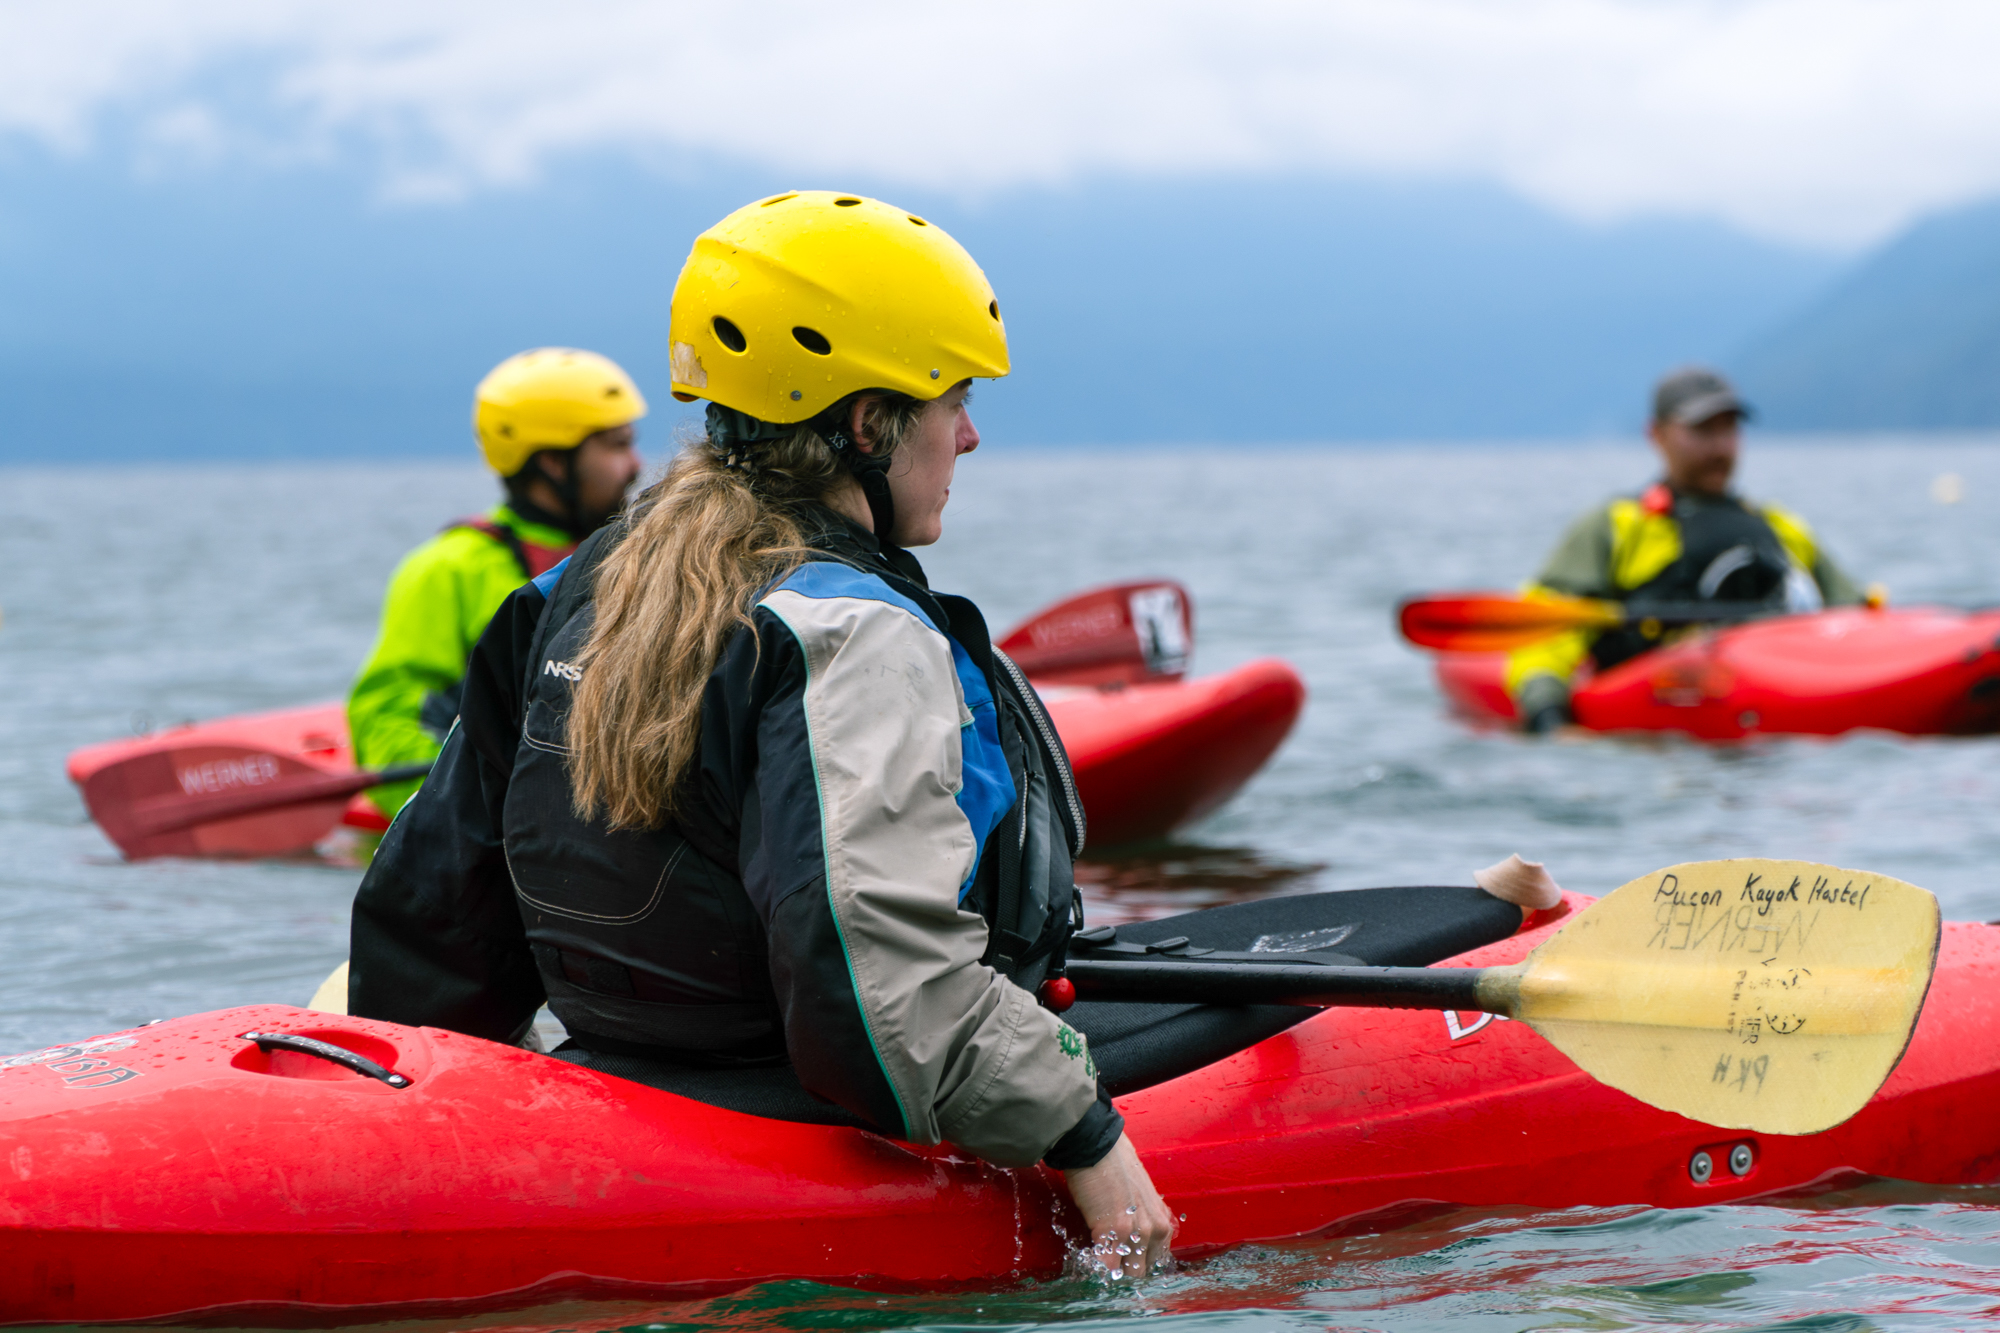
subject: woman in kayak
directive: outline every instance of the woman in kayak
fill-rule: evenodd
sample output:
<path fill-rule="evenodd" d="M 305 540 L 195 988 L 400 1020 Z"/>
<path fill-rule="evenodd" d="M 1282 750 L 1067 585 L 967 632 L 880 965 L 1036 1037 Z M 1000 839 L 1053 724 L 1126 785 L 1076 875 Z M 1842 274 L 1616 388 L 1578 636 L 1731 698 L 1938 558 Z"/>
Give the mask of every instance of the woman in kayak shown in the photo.
<path fill-rule="evenodd" d="M 544 999 L 571 1034 L 559 1057 L 763 1114 L 862 1124 L 917 1144 L 948 1140 L 1004 1167 L 1044 1162 L 1063 1171 L 1107 1268 L 1136 1276 L 1164 1259 L 1173 1224 L 1098 1081 L 1086 1042 L 1033 995 L 1081 915 L 1070 872 L 1084 824 L 1061 746 L 1026 680 L 995 650 L 972 603 L 932 592 L 909 548 L 937 541 L 957 457 L 980 443 L 966 406 L 971 379 L 1006 375 L 1009 355 L 995 295 L 969 254 L 929 221 L 867 198 L 821 192 L 785 194 L 739 210 L 699 237 L 673 294 L 671 362 L 675 397 L 708 400 L 707 425 L 623 519 L 505 602 L 474 652 L 456 728 L 429 779 L 386 836 L 355 901 L 349 1011 L 518 1042 Z"/>

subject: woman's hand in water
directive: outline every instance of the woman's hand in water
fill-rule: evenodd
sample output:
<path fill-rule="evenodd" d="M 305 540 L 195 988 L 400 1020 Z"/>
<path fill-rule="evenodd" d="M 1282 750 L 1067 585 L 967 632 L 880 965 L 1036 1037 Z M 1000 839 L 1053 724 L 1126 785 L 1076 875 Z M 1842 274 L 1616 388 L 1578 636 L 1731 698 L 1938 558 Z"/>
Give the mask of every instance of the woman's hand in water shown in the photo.
<path fill-rule="evenodd" d="M 1064 1172 L 1073 1199 L 1090 1229 L 1094 1256 L 1113 1278 L 1144 1276 L 1167 1260 L 1175 1222 L 1126 1136 L 1121 1135 L 1109 1153 L 1094 1166 Z"/>

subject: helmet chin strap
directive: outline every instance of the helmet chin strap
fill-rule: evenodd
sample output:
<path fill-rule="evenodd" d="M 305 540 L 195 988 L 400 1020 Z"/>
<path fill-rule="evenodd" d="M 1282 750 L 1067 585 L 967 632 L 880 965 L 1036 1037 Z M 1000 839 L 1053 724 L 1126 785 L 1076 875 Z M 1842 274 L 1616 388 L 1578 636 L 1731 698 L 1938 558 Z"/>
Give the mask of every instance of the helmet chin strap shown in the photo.
<path fill-rule="evenodd" d="M 554 483 L 567 520 L 565 529 L 580 540 L 592 530 L 583 511 L 577 449 L 564 451 L 562 459 L 562 476 Z"/>
<path fill-rule="evenodd" d="M 523 471 L 503 482 L 510 503 L 524 519 L 559 529 L 579 542 L 608 521 L 612 514 L 590 515 L 583 512 L 579 471 L 575 449 L 537 451 Z M 535 502 L 529 492 L 535 479 L 544 482 L 556 497 L 559 507 L 553 511 Z M 545 466 L 536 460 L 551 457 L 551 466 Z"/>
<path fill-rule="evenodd" d="M 887 474 L 887 464 L 870 460 L 870 465 L 864 470 L 857 469 L 856 475 L 869 505 L 875 533 L 879 544 L 886 549 L 895 546 L 891 536 L 895 520 L 893 498 Z"/>
<path fill-rule="evenodd" d="M 849 403 L 845 400 L 823 415 L 814 423 L 820 434 L 831 445 L 860 485 L 868 504 L 878 544 L 886 550 L 896 547 L 892 538 L 895 522 L 893 497 L 888 477 L 889 460 L 877 458 L 861 450 L 848 428 Z"/>

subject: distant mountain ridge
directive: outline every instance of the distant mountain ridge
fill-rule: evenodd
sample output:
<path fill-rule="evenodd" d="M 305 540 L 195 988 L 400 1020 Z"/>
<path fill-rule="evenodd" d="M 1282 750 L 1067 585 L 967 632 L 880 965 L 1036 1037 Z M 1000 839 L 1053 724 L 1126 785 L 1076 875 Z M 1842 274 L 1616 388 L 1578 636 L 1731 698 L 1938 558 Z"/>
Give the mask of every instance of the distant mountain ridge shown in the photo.
<path fill-rule="evenodd" d="M 1011 333 L 1015 375 L 981 390 L 976 416 L 990 440 L 1027 444 L 1554 437 L 1636 430 L 1650 381 L 1670 364 L 1719 357 L 1824 289 L 1841 262 L 1686 219 L 1585 227 L 1489 187 L 1265 178 L 1090 182 L 969 202 L 896 189 L 874 190 L 937 219 L 967 244 L 993 277 Z M 666 320 L 672 282 L 695 234 L 735 206 L 779 189 L 818 184 L 727 168 L 647 167 L 613 155 L 571 162 L 534 188 L 496 190 L 459 204 L 382 205 L 361 164 L 137 174 L 104 160 L 15 152 L 0 164 L 0 460 L 469 455 L 469 395 L 478 377 L 505 354 L 540 343 L 591 346 L 627 362 L 656 406 L 647 434 L 656 455 L 679 409 L 666 394 Z"/>
<path fill-rule="evenodd" d="M 1927 218 L 1858 263 L 1824 295 L 1728 359 L 1767 426 L 1798 431 L 2000 427 L 2000 201 L 1988 201 Z"/>

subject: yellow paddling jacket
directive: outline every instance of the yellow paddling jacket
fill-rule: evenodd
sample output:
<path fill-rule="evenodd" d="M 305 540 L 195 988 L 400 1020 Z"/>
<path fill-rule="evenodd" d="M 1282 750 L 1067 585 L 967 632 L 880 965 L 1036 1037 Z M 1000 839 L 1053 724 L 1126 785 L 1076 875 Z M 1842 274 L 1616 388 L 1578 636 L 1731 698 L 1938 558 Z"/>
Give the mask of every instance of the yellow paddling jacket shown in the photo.
<path fill-rule="evenodd" d="M 1731 497 L 1679 496 L 1664 484 L 1656 484 L 1637 496 L 1617 497 L 1574 521 L 1526 592 L 1621 600 L 1640 596 L 1654 601 L 1760 600 L 1781 597 L 1794 610 L 1860 603 L 1863 595 L 1817 543 L 1807 523 L 1784 509 Z M 1587 658 L 1607 667 L 1653 645 L 1633 639 L 1634 631 L 1575 631 L 1538 641 L 1509 655 L 1505 683 L 1524 722 L 1552 707 L 1567 707 L 1572 677 Z"/>

